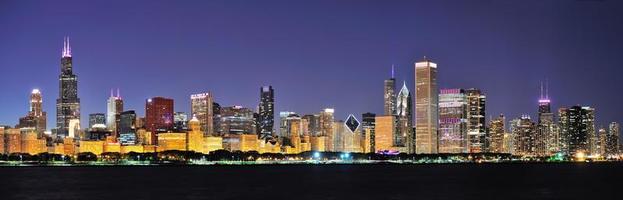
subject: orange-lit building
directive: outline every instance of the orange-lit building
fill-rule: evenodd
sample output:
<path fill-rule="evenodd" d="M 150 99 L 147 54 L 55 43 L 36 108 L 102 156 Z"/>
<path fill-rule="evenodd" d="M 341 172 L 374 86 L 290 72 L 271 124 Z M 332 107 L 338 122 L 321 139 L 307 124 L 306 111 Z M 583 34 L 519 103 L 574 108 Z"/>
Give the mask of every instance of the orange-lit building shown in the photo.
<path fill-rule="evenodd" d="M 37 139 L 39 133 L 33 130 L 32 131 L 28 131 L 21 134 L 21 152 L 23 153 L 27 153 L 31 155 L 35 155 L 40 153 L 47 152 L 46 142 L 45 139 Z"/>
<path fill-rule="evenodd" d="M 158 142 L 157 151 L 159 152 L 171 150 L 186 151 L 187 149 L 187 142 L 186 144 L 187 136 L 186 138 L 187 133 L 161 133 L 159 134 L 158 135 Z"/>
<path fill-rule="evenodd" d="M 375 138 L 374 136 L 375 149 L 377 151 L 392 150 L 395 149 L 392 147 L 393 143 L 393 136 L 396 129 L 395 128 L 396 116 L 375 116 Z"/>

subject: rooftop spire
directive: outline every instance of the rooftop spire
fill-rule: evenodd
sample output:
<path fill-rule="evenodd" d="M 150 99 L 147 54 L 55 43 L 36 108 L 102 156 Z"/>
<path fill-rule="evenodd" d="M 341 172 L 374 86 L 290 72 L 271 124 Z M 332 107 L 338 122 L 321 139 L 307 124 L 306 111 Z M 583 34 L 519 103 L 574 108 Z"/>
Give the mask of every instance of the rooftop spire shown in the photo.
<path fill-rule="evenodd" d="M 113 97 L 114 96 L 112 87 L 110 90 L 110 97 Z"/>
<path fill-rule="evenodd" d="M 544 96 L 543 93 L 544 95 L 543 90 L 543 83 L 541 80 L 540 85 L 540 99 L 543 99 L 544 97 Z"/>
<path fill-rule="evenodd" d="M 117 88 L 117 98 L 120 99 L 120 90 L 121 89 Z"/>
<path fill-rule="evenodd" d="M 395 71 L 394 64 L 392 64 L 391 74 L 391 78 L 394 79 L 395 77 Z"/>
<path fill-rule="evenodd" d="M 545 89 L 545 98 L 548 99 L 549 99 L 548 88 L 548 81 L 546 78 Z"/>

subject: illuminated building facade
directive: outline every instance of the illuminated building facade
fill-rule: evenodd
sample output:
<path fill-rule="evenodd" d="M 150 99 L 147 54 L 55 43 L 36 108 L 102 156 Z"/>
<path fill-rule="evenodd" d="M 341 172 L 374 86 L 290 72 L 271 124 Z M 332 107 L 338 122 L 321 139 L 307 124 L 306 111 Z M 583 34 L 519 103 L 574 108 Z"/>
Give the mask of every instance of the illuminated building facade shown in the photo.
<path fill-rule="evenodd" d="M 581 152 L 585 154 L 589 154 L 591 149 L 590 146 L 590 141 L 594 134 L 595 129 L 594 126 L 594 109 L 590 107 L 573 106 L 568 108 L 564 107 L 559 109 L 559 121 L 561 140 L 562 152 L 568 155 L 574 155 Z"/>
<path fill-rule="evenodd" d="M 137 131 L 136 120 L 137 116 L 134 110 L 129 110 L 127 111 L 121 112 L 119 115 L 119 138 L 118 140 L 121 145 L 134 145 L 138 143 L 136 129 Z"/>
<path fill-rule="evenodd" d="M 201 130 L 201 124 L 199 120 L 198 120 L 195 115 L 189 122 L 188 139 L 188 150 L 191 151 L 204 153 L 208 153 L 204 148 L 204 134 Z"/>
<path fill-rule="evenodd" d="M 489 122 L 489 133 L 490 137 L 489 146 L 489 152 L 492 153 L 510 153 L 504 148 L 506 136 L 507 137 L 505 130 L 505 119 L 504 115 L 500 114 L 497 118 L 493 119 Z"/>
<path fill-rule="evenodd" d="M 539 107 L 538 112 L 538 120 L 536 141 L 536 151 L 537 155 L 543 156 L 547 156 L 552 155 L 560 151 L 558 144 L 559 136 L 556 125 L 554 122 L 554 115 L 551 110 L 551 101 L 549 98 L 547 84 L 544 92 L 542 84 L 541 86 L 541 94 L 538 103 Z"/>
<path fill-rule="evenodd" d="M 466 90 L 467 102 L 468 113 L 467 117 L 468 121 L 468 148 L 470 153 L 477 153 L 486 152 L 486 125 L 486 114 L 485 110 L 486 96 L 478 89 L 472 88 Z"/>
<path fill-rule="evenodd" d="M 432 62 L 424 57 L 424 60 L 415 63 L 415 79 L 416 97 L 415 101 L 416 107 L 415 111 L 416 141 L 416 153 L 421 154 L 433 154 L 438 152 L 437 140 L 438 126 L 438 102 L 437 79 L 437 64 Z"/>
<path fill-rule="evenodd" d="M 214 101 L 212 93 L 207 92 L 205 93 L 193 94 L 190 96 L 191 102 L 191 116 L 195 117 L 199 120 L 201 127 L 201 131 L 203 131 L 206 136 L 215 136 L 214 125 Z"/>
<path fill-rule="evenodd" d="M 110 95 L 110 96 L 107 102 L 107 103 L 106 125 L 109 130 L 113 131 L 114 134 L 117 135 L 119 134 L 118 126 L 119 122 L 119 116 L 123 110 L 123 101 L 120 96 L 119 90 L 117 88 L 117 94 L 115 97 L 111 88 Z"/>
<path fill-rule="evenodd" d="M 235 135 L 256 133 L 255 120 L 254 122 L 253 114 L 254 114 L 253 110 L 239 106 L 233 106 L 229 107 L 222 107 L 220 111 L 220 133 L 225 134 L 233 134 Z"/>
<path fill-rule="evenodd" d="M 187 149 L 187 133 L 160 133 L 159 132 L 157 142 L 158 140 L 158 146 L 157 148 L 158 152 L 167 151 L 171 150 L 186 151 Z"/>
<path fill-rule="evenodd" d="M 321 136 L 325 138 L 324 145 L 325 145 L 324 150 L 330 152 L 335 151 L 334 140 L 335 134 L 333 126 L 334 126 L 334 114 L 335 110 L 332 108 L 326 108 L 319 114 L 320 132 L 320 136 Z"/>
<path fill-rule="evenodd" d="M 375 122 L 376 114 L 367 112 L 369 113 L 364 113 L 362 114 L 362 118 L 361 127 L 364 140 L 364 148 L 363 148 L 365 152 L 375 152 L 375 138 Z"/>
<path fill-rule="evenodd" d="M 607 156 L 615 156 L 620 153 L 619 151 L 620 131 L 620 127 L 619 123 L 615 122 L 611 122 L 608 129 L 608 133 L 606 137 L 605 154 Z"/>
<path fill-rule="evenodd" d="M 174 123 L 174 100 L 162 97 L 155 97 L 146 100 L 146 105 L 145 128 L 154 135 L 158 133 L 166 132 L 172 130 Z M 156 141 L 158 141 L 156 137 L 152 135 L 152 144 L 155 144 Z"/>
<path fill-rule="evenodd" d="M 274 130 L 274 91 L 272 86 L 264 86 L 260 88 L 260 96 L 259 113 L 259 117 L 258 121 L 259 125 L 260 138 L 268 140 L 273 138 Z"/>
<path fill-rule="evenodd" d="M 106 114 L 102 113 L 91 113 L 93 114 L 89 114 L 89 121 L 88 128 L 92 128 L 97 124 L 105 125 L 106 123 Z"/>
<path fill-rule="evenodd" d="M 374 150 L 377 152 L 381 151 L 394 150 L 393 145 L 393 136 L 396 129 L 395 128 L 396 117 L 392 115 L 386 116 L 375 116 L 375 125 Z"/>
<path fill-rule="evenodd" d="M 514 154 L 524 156 L 532 156 L 536 155 L 535 139 L 536 133 L 536 126 L 535 124 L 528 115 L 524 115 L 517 120 L 513 120 L 512 123 L 517 123 L 511 125 L 512 129 L 512 134 L 514 135 L 514 139 L 513 143 L 514 147 Z"/>
<path fill-rule="evenodd" d="M 175 112 L 174 115 L 174 121 L 173 130 L 176 132 L 186 132 L 188 129 L 188 115 L 184 112 Z"/>
<path fill-rule="evenodd" d="M 406 85 L 406 82 L 403 82 L 403 85 L 397 96 L 397 106 L 396 110 L 397 120 L 397 129 L 396 134 L 394 137 L 394 146 L 399 147 L 406 147 L 409 153 L 415 153 L 415 138 L 413 134 L 413 128 L 412 121 L 413 123 L 412 108 L 412 99 L 411 94 Z"/>
<path fill-rule="evenodd" d="M 75 119 L 80 120 L 80 100 L 78 97 L 78 84 L 77 76 L 73 74 L 72 55 L 71 48 L 69 42 L 69 38 L 65 38 L 61 60 L 61 73 L 59 76 L 59 96 L 56 102 L 56 136 L 65 137 L 69 135 L 70 120 Z"/>
<path fill-rule="evenodd" d="M 301 118 L 307 121 L 307 130 L 310 136 L 320 136 L 321 134 L 320 116 L 317 114 L 315 115 L 305 115 Z"/>
<path fill-rule="evenodd" d="M 395 93 L 396 85 L 396 80 L 394 77 L 394 66 L 392 66 L 392 71 L 391 78 L 384 81 L 384 115 L 395 115 L 396 113 L 396 91 Z"/>
<path fill-rule="evenodd" d="M 460 89 L 441 89 L 439 96 L 439 153 L 467 153 L 468 150 L 467 145 L 467 99 L 464 90 Z"/>
<path fill-rule="evenodd" d="M 362 141 L 361 128 L 360 130 L 361 124 L 354 115 L 350 114 L 347 118 L 343 125 L 344 126 L 346 130 L 342 136 L 343 146 L 342 152 L 362 152 Z"/>
<path fill-rule="evenodd" d="M 30 108 L 28 113 L 26 116 L 19 119 L 19 124 L 17 128 L 32 128 L 37 131 L 38 137 L 42 137 L 43 133 L 46 129 L 47 123 L 46 124 L 47 117 L 47 113 L 43 111 L 42 102 L 42 97 L 41 92 L 37 89 L 33 89 L 30 96 Z"/>

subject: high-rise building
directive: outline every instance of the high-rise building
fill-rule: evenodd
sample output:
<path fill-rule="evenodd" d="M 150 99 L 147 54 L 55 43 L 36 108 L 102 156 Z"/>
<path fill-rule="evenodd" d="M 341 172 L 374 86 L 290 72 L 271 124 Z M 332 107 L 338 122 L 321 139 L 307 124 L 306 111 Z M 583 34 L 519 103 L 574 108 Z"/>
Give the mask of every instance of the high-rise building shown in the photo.
<path fill-rule="evenodd" d="M 572 106 L 568 108 L 563 107 L 559 109 L 559 120 L 561 143 L 560 145 L 562 152 L 568 155 L 575 155 L 579 153 L 589 154 L 591 149 L 590 146 L 590 141 L 594 134 L 595 136 L 594 119 L 594 109 L 589 107 Z"/>
<path fill-rule="evenodd" d="M 42 97 L 41 92 L 37 89 L 33 89 L 30 96 L 30 108 L 28 114 L 24 117 L 20 118 L 18 128 L 33 128 L 37 133 L 39 138 L 42 137 L 47 125 L 46 120 L 47 122 L 47 113 L 43 111 L 42 104 Z"/>
<path fill-rule="evenodd" d="M 360 127 L 361 123 L 357 120 L 355 116 L 351 114 L 346 120 L 343 125 L 344 126 L 346 130 L 342 136 L 342 145 L 343 147 L 342 152 L 362 152 L 362 147 L 361 143 L 362 143 L 361 131 Z"/>
<path fill-rule="evenodd" d="M 310 135 L 310 136 L 317 137 L 315 136 L 320 136 L 321 134 L 320 116 L 317 114 L 313 115 L 305 115 L 301 118 L 307 120 L 308 124 L 307 132 L 308 131 Z"/>
<path fill-rule="evenodd" d="M 369 113 L 363 113 L 362 116 L 361 128 L 362 132 L 362 136 L 364 140 L 364 152 L 375 152 L 375 122 L 376 114 L 367 112 Z"/>
<path fill-rule="evenodd" d="M 189 118 L 187 114 L 184 112 L 175 112 L 174 115 L 174 121 L 173 130 L 177 132 L 186 132 L 188 129 L 188 122 L 189 122 L 188 118 Z"/>
<path fill-rule="evenodd" d="M 78 97 L 78 84 L 77 76 L 73 74 L 72 57 L 71 48 L 69 42 L 69 38 L 65 38 L 61 59 L 61 73 L 59 76 L 59 96 L 56 102 L 56 132 L 57 136 L 66 137 L 69 133 L 69 124 L 72 119 L 80 120 L 80 100 Z"/>
<path fill-rule="evenodd" d="M 279 126 L 279 135 L 278 135 L 280 139 L 287 138 L 290 136 L 290 133 L 288 132 L 289 128 L 288 129 L 289 122 L 288 120 L 293 118 L 289 118 L 292 114 L 292 117 L 297 118 L 301 118 L 295 112 L 287 111 L 281 111 L 283 112 L 279 112 L 280 121 Z"/>
<path fill-rule="evenodd" d="M 239 106 L 233 106 L 229 107 L 222 107 L 220 110 L 220 128 L 219 132 L 225 135 L 233 135 L 252 134 L 256 133 L 255 121 L 253 117 L 254 112 L 251 109 Z"/>
<path fill-rule="evenodd" d="M 224 133 L 220 132 L 221 128 L 220 129 L 221 115 L 221 107 L 219 103 L 214 102 L 212 103 L 213 113 L 213 134 L 214 132 L 213 136 L 220 136 Z"/>
<path fill-rule="evenodd" d="M 117 126 L 119 122 L 119 116 L 122 111 L 123 113 L 123 101 L 120 96 L 119 89 L 117 89 L 117 93 L 116 97 L 113 93 L 113 90 L 111 89 L 109 98 L 107 101 L 107 107 L 106 124 L 107 128 L 117 135 L 118 135 L 118 131 L 119 131 Z"/>
<path fill-rule="evenodd" d="M 511 125 L 512 129 L 511 130 L 514 137 L 513 146 L 514 144 L 514 155 L 529 156 L 534 156 L 536 152 L 535 149 L 535 142 L 536 130 L 535 124 L 528 115 L 524 115 L 519 119 L 513 120 Z"/>
<path fill-rule="evenodd" d="M 439 153 L 467 153 L 467 99 L 464 90 L 460 89 L 441 89 L 439 96 Z"/>
<path fill-rule="evenodd" d="M 91 113 L 93 114 L 89 114 L 89 127 L 87 128 L 93 128 L 93 127 L 98 124 L 103 125 L 107 124 L 106 123 L 106 115 L 103 113 Z"/>
<path fill-rule="evenodd" d="M 136 120 L 137 116 L 134 110 L 129 110 L 127 111 L 121 112 L 119 115 L 119 139 L 118 139 L 122 146 L 123 145 L 132 145 L 137 144 L 137 133 Z"/>
<path fill-rule="evenodd" d="M 324 142 L 325 146 L 324 150 L 330 152 L 335 151 L 334 144 L 334 138 L 335 134 L 333 126 L 334 126 L 334 109 L 332 108 L 326 108 L 319 114 L 320 134 L 323 138 L 324 136 L 325 140 Z"/>
<path fill-rule="evenodd" d="M 498 118 L 492 119 L 489 123 L 489 133 L 490 137 L 489 148 L 489 152 L 494 153 L 509 153 L 507 150 L 506 152 L 504 146 L 505 132 L 505 119 L 504 115 L 500 114 Z"/>
<path fill-rule="evenodd" d="M 397 120 L 397 129 L 396 134 L 394 137 L 394 146 L 401 147 L 407 147 L 409 153 L 415 153 L 415 138 L 413 134 L 413 128 L 412 121 L 413 123 L 412 110 L 412 99 L 411 94 L 408 89 L 405 82 L 403 82 L 403 85 L 397 96 L 397 106 L 396 110 Z"/>
<path fill-rule="evenodd" d="M 374 149 L 376 152 L 383 151 L 388 151 L 397 150 L 393 146 L 393 140 L 394 132 L 396 131 L 395 127 L 396 119 L 396 115 L 386 115 L 382 116 L 375 116 L 375 130 L 374 145 Z"/>
<path fill-rule="evenodd" d="M 396 81 L 394 77 L 394 67 L 392 64 L 392 71 L 391 78 L 384 81 L 384 114 L 387 115 L 395 115 L 396 113 L 396 104 L 397 102 L 395 90 L 396 86 Z"/>
<path fill-rule="evenodd" d="M 211 93 L 207 92 L 205 93 L 193 94 L 190 96 L 191 102 L 191 115 L 196 118 L 200 123 L 201 131 L 207 136 L 215 136 L 214 127 L 214 108 L 213 110 L 214 102 L 213 97 Z"/>
<path fill-rule="evenodd" d="M 415 112 L 416 112 L 415 120 L 416 132 L 416 153 L 421 154 L 429 154 L 438 152 L 438 139 L 437 135 L 438 131 L 438 102 L 437 79 L 437 64 L 432 62 L 424 57 L 424 60 L 415 63 L 415 78 L 416 98 L 415 102 L 416 106 Z"/>
<path fill-rule="evenodd" d="M 260 88 L 260 93 L 259 116 L 259 125 L 260 139 L 268 140 L 273 138 L 274 134 L 274 91 L 272 86 L 264 86 Z"/>
<path fill-rule="evenodd" d="M 615 122 L 611 122 L 609 125 L 608 133 L 606 137 L 606 142 L 605 155 L 608 156 L 615 156 L 619 154 L 619 150 L 620 132 L 620 127 L 619 123 Z"/>
<path fill-rule="evenodd" d="M 468 111 L 467 115 L 468 123 L 468 149 L 470 153 L 475 153 L 486 152 L 486 114 L 485 110 L 486 96 L 478 89 L 472 88 L 466 90 L 467 102 L 467 107 Z"/>
<path fill-rule="evenodd" d="M 542 156 L 546 156 L 554 154 L 560 151 L 558 144 L 559 137 L 556 125 L 554 122 L 554 115 L 551 111 L 551 101 L 549 98 L 547 84 L 545 88 L 545 94 L 543 89 L 543 85 L 541 85 L 541 93 L 540 98 L 538 101 L 539 108 L 538 111 L 538 120 L 536 141 L 536 154 Z"/>
<path fill-rule="evenodd" d="M 151 139 L 152 144 L 156 144 L 157 139 L 156 134 L 169 131 L 173 129 L 174 121 L 174 100 L 162 97 L 155 97 L 146 100 L 145 129 L 151 133 Z"/>

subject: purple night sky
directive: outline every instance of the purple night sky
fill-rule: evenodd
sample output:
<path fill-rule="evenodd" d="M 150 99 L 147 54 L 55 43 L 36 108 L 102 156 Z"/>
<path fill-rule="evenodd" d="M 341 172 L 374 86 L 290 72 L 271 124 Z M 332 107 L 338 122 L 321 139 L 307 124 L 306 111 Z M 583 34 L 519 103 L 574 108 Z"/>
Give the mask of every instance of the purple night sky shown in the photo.
<path fill-rule="evenodd" d="M 510 119 L 526 114 L 536 117 L 540 81 L 549 79 L 550 95 L 555 113 L 560 106 L 587 105 L 595 107 L 597 124 L 605 126 L 612 121 L 623 122 L 623 85 L 621 81 L 623 58 L 623 3 L 614 0 L 506 1 L 313 1 L 196 1 L 149 1 L 0 1 L 0 67 L 3 75 L 0 79 L 0 124 L 15 125 L 20 117 L 27 113 L 29 93 L 35 87 L 42 91 L 49 129 L 55 126 L 55 100 L 58 95 L 58 77 L 63 36 L 71 37 L 75 72 L 78 76 L 83 124 L 87 122 L 88 113 L 106 112 L 106 101 L 111 88 L 120 88 L 126 109 L 133 109 L 143 116 L 145 99 L 156 96 L 175 98 L 175 111 L 190 111 L 189 94 L 210 91 L 215 94 L 215 100 L 223 106 L 238 105 L 255 108 L 259 101 L 259 87 L 271 84 L 275 89 L 276 113 L 287 110 L 303 114 L 316 113 L 326 107 L 335 107 L 338 119 L 344 119 L 352 112 L 359 118 L 363 112 L 381 113 L 383 106 L 383 80 L 389 77 L 392 64 L 396 65 L 396 77 L 400 87 L 404 79 L 413 92 L 414 62 L 426 56 L 439 64 L 439 88 L 481 88 L 487 95 L 487 116 L 503 113 Z"/>

